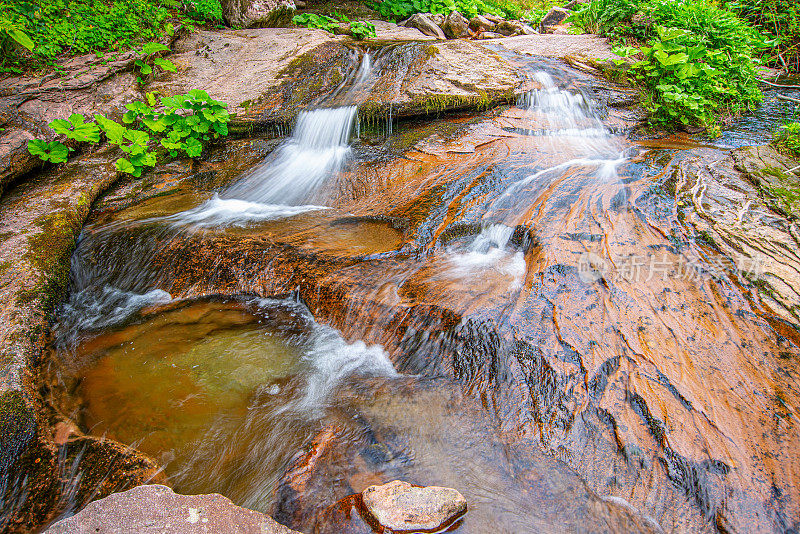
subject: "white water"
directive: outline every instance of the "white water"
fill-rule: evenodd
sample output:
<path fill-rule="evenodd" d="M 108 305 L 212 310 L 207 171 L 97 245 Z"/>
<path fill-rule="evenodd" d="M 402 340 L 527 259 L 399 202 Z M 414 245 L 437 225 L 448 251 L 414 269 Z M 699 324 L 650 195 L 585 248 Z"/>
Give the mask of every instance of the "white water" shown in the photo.
<path fill-rule="evenodd" d="M 494 224 L 484 227 L 481 231 L 467 247 L 466 251 L 452 253 L 449 259 L 452 265 L 450 272 L 460 277 L 469 277 L 476 276 L 487 270 L 495 270 L 511 278 L 510 289 L 516 289 L 520 287 L 524 277 L 526 269 L 523 251 L 510 249 L 509 244 L 514 232 L 514 228 L 501 224 Z"/>

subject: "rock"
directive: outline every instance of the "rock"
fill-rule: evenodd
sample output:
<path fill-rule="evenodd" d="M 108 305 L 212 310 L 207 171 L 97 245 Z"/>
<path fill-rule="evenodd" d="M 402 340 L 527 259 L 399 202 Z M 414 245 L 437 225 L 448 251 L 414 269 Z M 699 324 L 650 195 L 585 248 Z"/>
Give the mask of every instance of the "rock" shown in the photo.
<path fill-rule="evenodd" d="M 476 32 L 487 31 L 491 31 L 496 27 L 496 23 L 492 22 L 483 16 L 479 15 L 469 20 L 469 25 L 470 29 Z"/>
<path fill-rule="evenodd" d="M 436 40 L 435 36 L 426 35 L 416 28 L 401 26 L 397 24 L 385 21 L 377 20 L 370 21 L 375 27 L 377 36 L 382 40 L 399 41 L 405 41 Z"/>
<path fill-rule="evenodd" d="M 236 506 L 228 499 L 218 494 L 186 496 L 174 493 L 170 488 L 160 485 L 143 485 L 121 493 L 116 493 L 88 505 L 74 516 L 57 522 L 47 530 L 46 534 L 115 533 L 154 533 L 165 534 L 223 532 L 235 532 L 243 534 L 299 534 L 261 513 Z"/>
<path fill-rule="evenodd" d="M 495 24 L 499 24 L 505 21 L 505 19 L 499 16 L 487 13 L 482 16 L 491 22 Z"/>
<path fill-rule="evenodd" d="M 576 10 L 579 7 L 585 4 L 587 4 L 591 2 L 591 0 L 572 0 L 562 7 L 565 9 L 572 11 Z"/>
<path fill-rule="evenodd" d="M 522 35 L 525 31 L 521 22 L 517 21 L 510 21 L 506 20 L 496 26 L 495 31 L 505 36 Z"/>
<path fill-rule="evenodd" d="M 427 16 L 437 25 L 441 27 L 444 23 L 446 19 L 445 15 L 438 13 L 426 13 L 426 17 Z"/>
<path fill-rule="evenodd" d="M 243 28 L 287 26 L 291 18 L 291 13 L 296 7 L 293 0 L 221 0 L 222 10 L 225 20 L 230 26 Z"/>
<path fill-rule="evenodd" d="M 539 32 L 535 29 L 529 25 L 524 23 L 521 23 L 522 33 L 522 35 L 537 35 Z"/>
<path fill-rule="evenodd" d="M 294 2 L 296 10 L 297 9 L 304 9 L 306 6 L 307 5 L 305 1 L 301 0 L 295 0 Z"/>
<path fill-rule="evenodd" d="M 542 33 L 546 33 L 554 27 L 565 21 L 570 14 L 569 10 L 556 6 L 551 8 L 543 18 L 540 24 L 540 30 Z"/>
<path fill-rule="evenodd" d="M 605 39 L 595 35 L 577 35 L 567 34 L 563 35 L 553 34 L 543 35 L 529 35 L 503 39 L 501 43 L 504 48 L 520 54 L 542 56 L 562 59 L 567 58 L 576 58 L 581 59 L 590 64 L 618 59 Z"/>
<path fill-rule="evenodd" d="M 418 13 L 398 24 L 401 26 L 417 29 L 425 35 L 436 37 L 438 39 L 445 39 L 446 37 L 444 33 L 441 29 L 430 17 L 425 14 Z"/>
<path fill-rule="evenodd" d="M 383 528 L 397 531 L 438 530 L 450 524 L 467 511 L 467 503 L 463 496 L 455 489 L 434 486 L 418 487 L 403 481 L 396 480 L 380 486 L 370 486 L 361 493 L 364 505 Z"/>
<path fill-rule="evenodd" d="M 452 11 L 447 17 L 441 27 L 445 34 L 449 38 L 459 38 L 469 36 L 469 22 L 459 11 Z"/>
<path fill-rule="evenodd" d="M 496 39 L 505 37 L 505 36 L 499 33 L 487 31 L 480 33 L 478 37 L 476 38 L 483 40 L 492 39 Z"/>

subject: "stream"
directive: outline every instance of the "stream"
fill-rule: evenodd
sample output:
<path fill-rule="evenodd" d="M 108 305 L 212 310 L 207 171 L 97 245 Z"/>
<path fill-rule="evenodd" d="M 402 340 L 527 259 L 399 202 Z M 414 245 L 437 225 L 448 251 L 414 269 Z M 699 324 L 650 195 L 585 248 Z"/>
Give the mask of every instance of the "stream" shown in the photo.
<path fill-rule="evenodd" d="M 466 497 L 470 509 L 454 532 L 790 532 L 797 527 L 800 468 L 798 418 L 800 336 L 756 289 L 763 267 L 751 257 L 724 255 L 698 230 L 694 203 L 711 212 L 715 186 L 706 167 L 723 169 L 727 148 L 765 142 L 763 131 L 746 118 L 713 143 L 686 138 L 632 141 L 611 127 L 584 74 L 534 57 L 525 64 L 537 86 L 509 107 L 433 120 L 383 124 L 372 134 L 359 114 L 359 96 L 381 68 L 381 58 L 363 54 L 330 102 L 299 113 L 292 135 L 271 143 L 264 158 L 232 158 L 227 147 L 208 164 L 230 178 L 203 181 L 194 173 L 165 178 L 160 193 L 137 198 L 122 187 L 97 205 L 72 258 L 70 294 L 54 327 L 52 382 L 60 385 L 51 401 L 88 432 L 133 446 L 159 461 L 171 487 L 181 493 L 218 493 L 302 532 L 336 532 L 332 505 L 370 485 L 397 479 L 456 488 Z M 747 216 L 749 203 L 739 215 L 739 223 L 785 230 L 778 218 Z"/>

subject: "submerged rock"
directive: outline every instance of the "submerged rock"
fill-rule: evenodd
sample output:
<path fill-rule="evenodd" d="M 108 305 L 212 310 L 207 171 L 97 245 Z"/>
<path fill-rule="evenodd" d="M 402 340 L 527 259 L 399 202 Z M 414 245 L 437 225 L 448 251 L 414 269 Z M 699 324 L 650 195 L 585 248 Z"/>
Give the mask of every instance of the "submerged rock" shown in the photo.
<path fill-rule="evenodd" d="M 399 26 L 418 29 L 424 35 L 436 37 L 438 39 L 445 39 L 446 37 L 442 30 L 427 14 L 417 13 L 399 24 Z"/>
<path fill-rule="evenodd" d="M 396 532 L 426 530 L 432 531 L 446 527 L 467 511 L 467 503 L 463 496 L 455 489 L 435 486 L 424 487 L 414 486 L 407 482 L 396 480 L 380 486 L 370 486 L 361 493 L 364 505 L 382 527 Z"/>
<path fill-rule="evenodd" d="M 143 485 L 121 493 L 116 493 L 88 505 L 76 515 L 58 522 L 47 530 L 47 534 L 74 533 L 110 533 L 149 532 L 165 534 L 222 532 L 235 532 L 243 534 L 299 534 L 261 513 L 236 506 L 228 499 L 218 494 L 185 496 L 174 493 L 170 488 L 160 485 Z"/>

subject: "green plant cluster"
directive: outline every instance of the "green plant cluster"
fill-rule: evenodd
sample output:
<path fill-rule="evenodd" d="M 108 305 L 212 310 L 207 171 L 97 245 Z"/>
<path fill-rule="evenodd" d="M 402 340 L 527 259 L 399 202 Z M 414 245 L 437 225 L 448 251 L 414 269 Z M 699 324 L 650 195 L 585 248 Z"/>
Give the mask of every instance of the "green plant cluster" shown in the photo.
<path fill-rule="evenodd" d="M 184 5 L 188 16 L 199 21 L 221 21 L 223 17 L 221 5 L 219 0 L 185 0 Z"/>
<path fill-rule="evenodd" d="M 169 51 L 169 47 L 157 42 L 151 42 L 145 44 L 139 52 L 143 57 L 135 61 L 134 66 L 135 71 L 138 73 L 137 80 L 140 84 L 146 83 L 153 72 L 154 67 L 157 67 L 164 71 L 173 72 L 177 71 L 176 66 L 169 60 L 155 56 L 158 52 Z"/>
<path fill-rule="evenodd" d="M 664 125 L 682 124 L 705 126 L 713 134 L 719 131 L 718 119 L 747 110 L 762 100 L 755 69 L 759 53 L 767 44 L 767 40 L 755 29 L 732 13 L 707 0 L 594 0 L 572 15 L 571 20 L 585 30 L 605 34 L 619 43 L 633 42 L 641 46 L 623 46 L 616 49 L 621 56 L 635 56 L 638 60 L 631 67 L 632 77 L 645 89 L 646 105 L 654 122 Z"/>
<path fill-rule="evenodd" d="M 800 73 L 800 3 L 795 0 L 725 0 L 725 6 L 756 26 L 764 34 L 770 36 L 770 46 L 766 53 L 768 63 L 774 66 L 785 68 L 788 72 Z"/>
<path fill-rule="evenodd" d="M 157 161 L 156 152 L 150 149 L 151 141 L 156 141 L 174 158 L 182 152 L 193 158 L 201 155 L 204 143 L 228 134 L 229 115 L 226 104 L 211 99 L 207 92 L 193 89 L 186 94 L 160 98 L 160 107 L 154 94 L 147 93 L 147 102 L 136 101 L 126 105 L 127 112 L 123 115 L 121 124 L 100 114 L 94 114 L 94 122 L 87 122 L 82 114 L 73 114 L 67 119 L 58 119 L 48 124 L 56 133 L 76 142 L 95 144 L 100 142 L 102 132 L 110 143 L 118 146 L 127 156 L 117 159 L 116 166 L 118 171 L 140 177 L 144 167 L 154 167 Z M 28 142 L 28 151 L 44 161 L 59 163 L 67 161 L 69 152 L 74 150 L 57 141 L 47 142 L 37 139 Z M 124 126 L 132 125 L 137 128 Z"/>
<path fill-rule="evenodd" d="M 775 141 L 778 147 L 795 156 L 800 157 L 800 122 L 793 122 L 783 125 L 777 134 Z"/>
<path fill-rule="evenodd" d="M 374 24 L 363 21 L 355 21 L 351 22 L 346 16 L 342 16 L 341 20 L 333 16 L 322 15 L 311 13 L 304 13 L 299 15 L 295 15 L 292 20 L 293 24 L 310 28 L 326 30 L 332 33 L 337 33 L 341 28 L 340 24 L 345 23 L 350 25 L 350 32 L 354 38 L 359 39 L 372 38 L 376 38 L 376 30 Z"/>
<path fill-rule="evenodd" d="M 0 27 L 5 29 L 3 35 L 26 35 L 33 46 L 24 46 L 32 51 L 33 63 L 46 64 L 62 54 L 76 54 L 112 50 L 126 50 L 143 41 L 152 40 L 160 36 L 170 15 L 169 10 L 161 0 L 130 0 L 120 1 L 78 0 L 0 0 Z M 24 59 L 23 55 L 12 49 L 2 46 L 2 63 L 4 67 L 18 66 Z"/>

